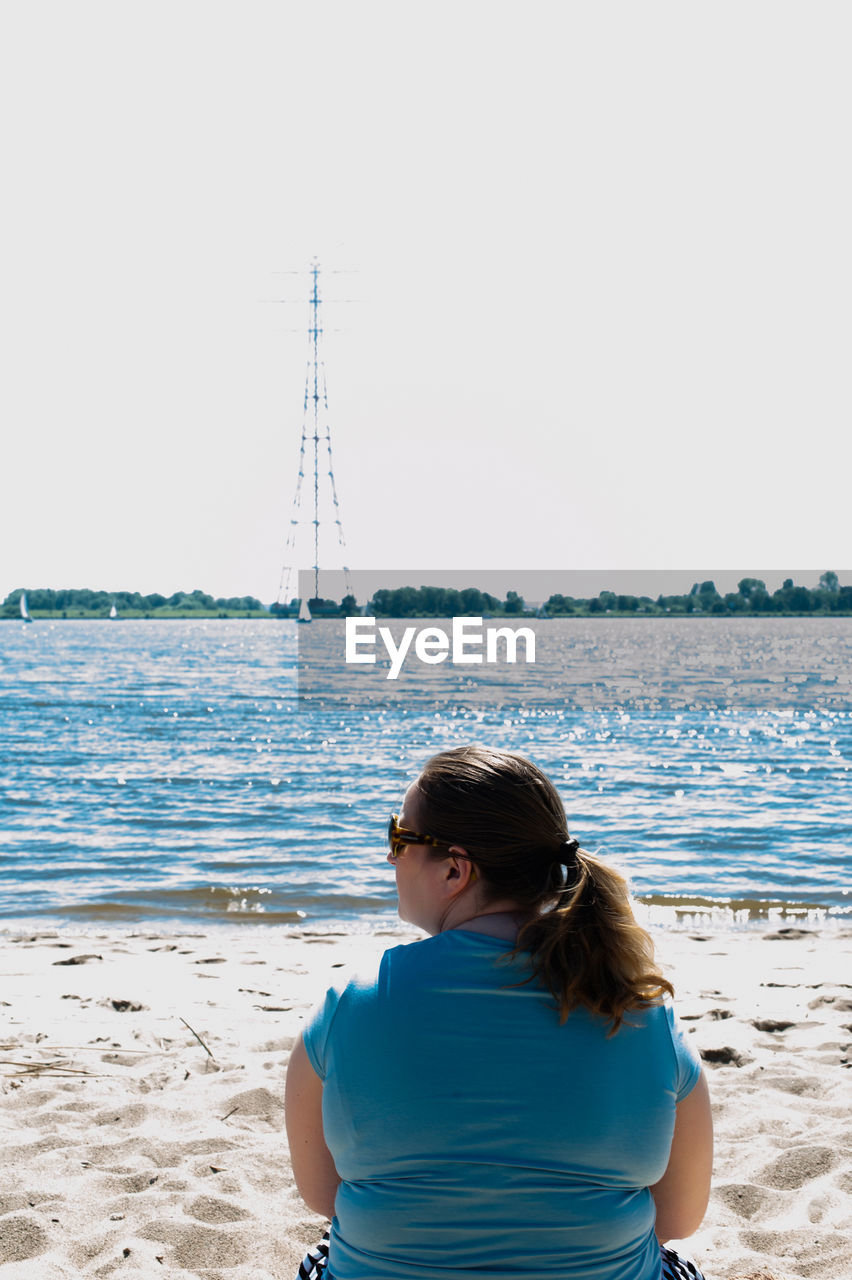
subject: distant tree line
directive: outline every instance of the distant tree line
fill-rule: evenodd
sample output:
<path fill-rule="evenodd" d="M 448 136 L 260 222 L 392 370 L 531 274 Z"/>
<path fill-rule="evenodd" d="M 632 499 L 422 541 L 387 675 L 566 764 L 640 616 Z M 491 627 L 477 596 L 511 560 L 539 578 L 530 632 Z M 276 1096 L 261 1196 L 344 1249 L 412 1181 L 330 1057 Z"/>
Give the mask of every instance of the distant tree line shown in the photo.
<path fill-rule="evenodd" d="M 767 615 L 852 614 L 852 586 L 840 586 L 836 572 L 823 572 L 815 589 L 795 585 L 791 578 L 785 579 L 781 587 L 770 593 L 761 579 L 747 577 L 740 580 L 737 591 L 720 594 L 712 580 L 694 584 L 688 593 L 679 595 L 640 596 L 603 590 L 595 597 L 582 599 L 555 593 L 537 611 L 541 616 L 724 615 Z M 122 618 L 213 617 L 295 617 L 300 600 L 266 606 L 253 596 L 216 598 L 199 590 L 164 595 L 122 591 L 110 592 L 85 589 L 35 589 L 26 591 L 29 612 L 33 617 L 70 618 L 107 617 L 113 604 Z M 376 590 L 365 611 L 372 616 L 390 618 L 447 618 L 457 616 L 511 616 L 535 613 L 516 591 L 508 591 L 504 600 L 472 587 L 461 590 L 430 586 L 408 587 Z M 360 612 L 355 596 L 347 594 L 341 602 L 316 598 L 308 601 L 312 616 L 346 616 Z M 9 593 L 0 607 L 0 618 L 19 618 L 22 588 Z"/>
<path fill-rule="evenodd" d="M 352 615 L 360 612 L 355 596 L 347 594 L 340 603 L 330 599 L 318 597 L 309 598 L 307 602 L 312 617 L 321 616 L 331 617 Z M 289 603 L 279 602 L 274 603 L 269 606 L 269 613 L 274 617 L 280 618 L 297 617 L 300 607 L 300 598 L 292 598 Z"/>
<path fill-rule="evenodd" d="M 253 596 L 216 598 L 199 590 L 174 593 L 168 597 L 158 593 L 143 595 L 138 592 L 119 591 L 113 592 L 69 588 L 65 589 L 26 589 L 27 607 L 31 616 L 56 618 L 107 617 L 113 604 L 121 618 L 256 616 L 269 616 L 269 610 Z M 0 607 L 0 617 L 20 617 L 20 599 L 24 589 L 17 588 L 8 594 Z"/>
<path fill-rule="evenodd" d="M 785 579 L 781 587 L 770 593 L 761 579 L 747 577 L 740 580 L 737 591 L 719 594 L 713 581 L 695 583 L 686 595 L 659 595 L 655 598 L 601 591 L 597 597 L 584 599 L 555 594 L 546 601 L 545 610 L 549 616 L 590 615 L 605 613 L 624 615 L 637 614 L 678 614 L 743 615 L 852 613 L 852 586 L 840 586 L 836 572 L 828 571 L 821 575 L 818 587 L 810 588 L 795 585 L 791 578 Z"/>
<path fill-rule="evenodd" d="M 502 612 L 504 608 L 496 597 L 472 587 L 461 590 L 424 586 L 419 588 L 407 587 L 392 589 L 380 589 L 374 594 L 368 606 L 368 613 L 375 617 L 416 618 L 447 618 L 459 616 L 480 616 Z"/>
<path fill-rule="evenodd" d="M 516 591 L 508 591 L 504 601 L 472 587 L 462 590 L 426 586 L 376 590 L 365 609 L 370 616 L 390 618 L 447 618 L 457 616 L 507 616 L 536 613 L 542 616 L 651 615 L 822 614 L 852 613 L 852 587 L 839 585 L 837 574 L 830 570 L 821 575 L 818 588 L 797 587 L 789 577 L 778 590 L 769 593 L 764 582 L 756 578 L 741 578 L 736 592 L 720 594 L 713 581 L 695 582 L 689 592 L 681 595 L 640 596 L 603 590 L 595 597 L 581 599 L 554 593 L 538 610 L 529 607 Z M 313 599 L 308 603 L 313 616 L 343 616 L 358 612 L 356 598 L 347 595 L 340 605 L 331 600 Z M 294 599 L 289 606 L 271 606 L 271 613 L 294 617 L 300 601 Z"/>
<path fill-rule="evenodd" d="M 523 601 L 515 592 L 509 592 L 507 602 L 501 603 L 496 597 L 472 587 L 461 590 L 426 586 L 418 588 L 407 587 L 377 590 L 363 611 L 353 595 L 346 595 L 340 603 L 320 598 L 309 598 L 308 605 L 312 616 L 347 616 L 362 612 L 371 616 L 395 618 L 446 618 L 456 616 L 479 616 L 507 612 L 523 612 Z M 273 604 L 269 611 L 275 616 L 295 616 L 299 609 L 299 599 L 292 599 L 289 604 Z"/>

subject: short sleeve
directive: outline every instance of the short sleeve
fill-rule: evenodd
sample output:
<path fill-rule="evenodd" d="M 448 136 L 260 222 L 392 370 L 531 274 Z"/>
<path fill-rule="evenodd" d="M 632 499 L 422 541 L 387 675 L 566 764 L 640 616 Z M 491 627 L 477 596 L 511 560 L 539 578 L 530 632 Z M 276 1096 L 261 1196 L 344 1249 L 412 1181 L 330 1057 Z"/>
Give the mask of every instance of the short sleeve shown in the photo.
<path fill-rule="evenodd" d="M 665 1010 L 675 1056 L 676 1068 L 676 1081 L 675 1085 L 676 1101 L 679 1102 L 689 1094 L 697 1083 L 702 1071 L 702 1066 L 700 1056 L 675 1015 L 671 1005 L 666 1004 Z"/>
<path fill-rule="evenodd" d="M 330 987 L 323 1000 L 312 1009 L 303 1031 L 303 1038 L 307 1054 L 313 1068 L 319 1077 L 324 1081 L 327 1075 L 327 1053 L 329 1034 L 340 1002 L 342 991 L 340 987 Z"/>

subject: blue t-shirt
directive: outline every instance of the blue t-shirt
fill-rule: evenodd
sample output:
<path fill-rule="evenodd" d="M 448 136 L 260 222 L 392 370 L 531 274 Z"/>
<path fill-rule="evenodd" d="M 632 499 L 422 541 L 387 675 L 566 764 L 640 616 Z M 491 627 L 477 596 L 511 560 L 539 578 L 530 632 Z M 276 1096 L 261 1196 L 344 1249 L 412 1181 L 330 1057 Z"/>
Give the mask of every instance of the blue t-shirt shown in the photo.
<path fill-rule="evenodd" d="M 384 952 L 377 973 L 330 990 L 303 1033 L 309 1059 L 324 1083 L 322 1125 L 340 1178 L 331 1235 L 329 1274 L 335 1280 L 484 1280 L 503 1275 L 583 1280 L 659 1280 L 659 1249 L 654 1235 L 655 1207 L 648 1187 L 660 1179 L 668 1163 L 677 1101 L 689 1093 L 700 1075 L 700 1062 L 665 1004 L 629 1014 L 616 1034 L 607 1038 L 609 1023 L 578 1008 L 560 1025 L 554 999 L 537 983 L 518 986 L 530 973 L 523 958 L 507 964 L 505 941 L 458 929 Z"/>

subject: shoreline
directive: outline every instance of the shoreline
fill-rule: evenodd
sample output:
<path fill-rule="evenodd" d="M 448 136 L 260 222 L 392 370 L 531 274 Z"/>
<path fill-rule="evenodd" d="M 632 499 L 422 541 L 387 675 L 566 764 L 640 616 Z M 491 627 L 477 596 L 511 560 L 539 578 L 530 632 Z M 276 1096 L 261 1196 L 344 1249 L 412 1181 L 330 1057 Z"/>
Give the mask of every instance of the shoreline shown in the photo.
<path fill-rule="evenodd" d="M 283 1124 L 283 1087 L 287 1058 L 307 1012 L 333 979 L 374 961 L 385 948 L 420 936 L 397 922 L 378 933 L 303 927 L 297 930 L 207 929 L 197 922 L 180 928 L 8 928 L 0 930 L 4 982 L 0 998 L 0 1085 L 5 1141 L 0 1177 L 0 1273 L 16 1280 L 65 1280 L 82 1275 L 251 1280 L 290 1280 L 324 1223 L 300 1203 L 290 1174 Z M 714 1107 L 717 1149 L 713 1192 L 705 1224 L 683 1247 L 713 1280 L 764 1272 L 776 1280 L 838 1280 L 848 1272 L 848 1233 L 852 1225 L 852 1141 L 846 1104 L 852 1066 L 852 985 L 839 980 L 851 972 L 852 927 L 719 930 L 699 925 L 667 930 L 651 926 L 658 957 L 676 988 L 676 1010 L 704 1056 Z"/>
<path fill-rule="evenodd" d="M 109 902 L 87 904 L 86 909 L 63 914 L 61 909 L 33 915 L 0 913 L 0 946 L 23 935 L 91 937 L 98 936 L 127 938 L 155 933 L 192 937 L 234 937 L 243 940 L 274 935 L 296 940 L 311 936 L 394 936 L 406 927 L 399 922 L 395 909 L 380 912 L 367 909 L 358 914 L 339 917 L 327 914 L 312 917 L 309 910 L 222 910 L 208 914 L 171 915 L 166 912 L 143 915 Z M 707 931 L 723 936 L 728 934 L 758 937 L 768 932 L 800 929 L 831 934 L 852 928 L 852 906 L 752 899 L 711 899 L 698 895 L 675 896 L 653 893 L 630 896 L 636 920 L 655 937 Z"/>

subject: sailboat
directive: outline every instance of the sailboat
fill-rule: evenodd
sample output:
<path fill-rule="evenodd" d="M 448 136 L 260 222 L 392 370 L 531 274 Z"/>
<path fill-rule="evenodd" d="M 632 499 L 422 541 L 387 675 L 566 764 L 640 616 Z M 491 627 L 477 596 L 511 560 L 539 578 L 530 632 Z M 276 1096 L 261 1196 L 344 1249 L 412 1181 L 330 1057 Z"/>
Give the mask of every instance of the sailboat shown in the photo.
<path fill-rule="evenodd" d="M 118 618 L 118 614 L 116 606 L 114 602 L 112 603 L 109 613 L 109 619 L 114 620 Z"/>
<path fill-rule="evenodd" d="M 307 599 L 302 598 L 297 619 L 298 623 L 308 623 L 312 621 L 312 616 L 308 604 Z"/>
<path fill-rule="evenodd" d="M 33 620 L 28 611 L 26 592 L 22 592 L 19 601 L 21 617 L 24 622 L 31 623 Z"/>

